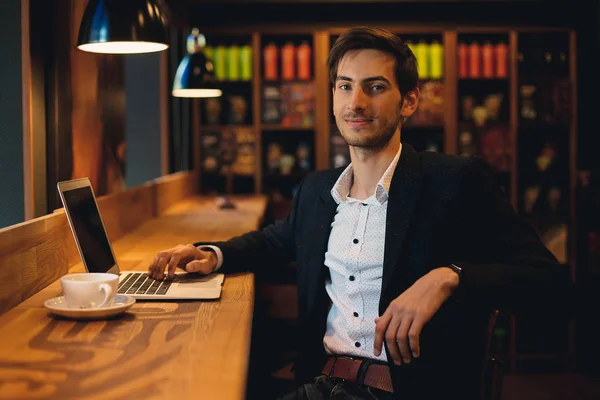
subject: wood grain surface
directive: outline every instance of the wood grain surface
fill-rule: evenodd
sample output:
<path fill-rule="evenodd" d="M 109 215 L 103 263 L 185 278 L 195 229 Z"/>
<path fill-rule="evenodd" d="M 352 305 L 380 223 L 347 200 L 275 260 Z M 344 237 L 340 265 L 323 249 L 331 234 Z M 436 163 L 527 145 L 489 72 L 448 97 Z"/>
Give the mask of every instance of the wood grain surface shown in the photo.
<path fill-rule="evenodd" d="M 138 301 L 127 312 L 107 320 L 81 322 L 55 316 L 42 306 L 45 300 L 61 295 L 60 283 L 56 281 L 0 317 L 0 399 L 239 399 L 245 396 L 252 316 L 254 300 L 254 278 L 252 274 L 227 275 L 221 298 L 215 301 L 170 301 L 166 302 Z M 225 239 L 257 228 L 265 211 L 266 199 L 262 196 L 232 198 L 239 208 L 232 210 L 220 210 L 212 199 L 191 197 L 165 210 L 162 215 L 145 223 L 113 243 L 120 268 L 144 271 L 157 252 L 165 248 L 195 241 L 211 241 Z M 80 262 L 71 268 L 70 272 L 82 271 Z"/>
<path fill-rule="evenodd" d="M 40 290 L 66 273 L 68 266 L 64 244 L 68 226 L 66 216 L 53 214 L 35 219 L 35 220 L 8 227 L 0 230 L 0 279 L 4 284 L 0 294 L 0 314 L 8 310 Z"/>

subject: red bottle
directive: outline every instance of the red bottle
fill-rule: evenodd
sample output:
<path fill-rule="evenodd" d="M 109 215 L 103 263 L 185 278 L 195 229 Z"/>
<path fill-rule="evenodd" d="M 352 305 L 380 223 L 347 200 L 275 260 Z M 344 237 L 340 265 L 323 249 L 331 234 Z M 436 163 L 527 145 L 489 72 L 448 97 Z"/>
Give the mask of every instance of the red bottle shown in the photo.
<path fill-rule="evenodd" d="M 264 68 L 264 80 L 278 80 L 278 49 L 276 45 L 272 42 L 263 48 Z"/>
<path fill-rule="evenodd" d="M 485 42 L 481 49 L 482 57 L 483 74 L 482 74 L 484 78 L 492 78 L 495 76 L 494 55 L 494 49 L 493 45 L 489 42 Z"/>
<path fill-rule="evenodd" d="M 463 42 L 461 42 L 458 47 L 459 61 L 459 67 L 458 76 L 463 79 L 469 77 L 468 68 L 468 63 L 469 59 L 468 50 L 468 46 Z"/>
<path fill-rule="evenodd" d="M 301 45 L 297 49 L 297 53 L 296 57 L 297 61 L 297 67 L 298 79 L 303 80 L 311 80 L 311 49 L 309 45 L 306 41 L 303 41 Z"/>
<path fill-rule="evenodd" d="M 295 62 L 295 46 L 291 42 L 287 42 L 281 49 L 282 73 L 283 80 L 292 80 L 296 79 Z"/>
<path fill-rule="evenodd" d="M 497 78 L 508 78 L 508 47 L 505 43 L 501 42 L 495 46 L 496 75 Z"/>
<path fill-rule="evenodd" d="M 469 46 L 469 78 L 481 78 L 481 50 L 480 45 L 476 42 L 472 42 Z"/>

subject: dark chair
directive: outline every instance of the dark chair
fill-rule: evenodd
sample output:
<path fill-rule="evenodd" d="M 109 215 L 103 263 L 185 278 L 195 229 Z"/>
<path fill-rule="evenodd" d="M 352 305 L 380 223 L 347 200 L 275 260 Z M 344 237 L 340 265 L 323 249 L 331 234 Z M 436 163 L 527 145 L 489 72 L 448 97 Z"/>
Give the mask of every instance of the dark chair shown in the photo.
<path fill-rule="evenodd" d="M 504 370 L 503 361 L 491 356 L 491 346 L 495 327 L 499 314 L 499 310 L 494 310 L 489 319 L 487 330 L 487 336 L 483 368 L 482 370 L 481 385 L 481 400 L 501 400 Z"/>

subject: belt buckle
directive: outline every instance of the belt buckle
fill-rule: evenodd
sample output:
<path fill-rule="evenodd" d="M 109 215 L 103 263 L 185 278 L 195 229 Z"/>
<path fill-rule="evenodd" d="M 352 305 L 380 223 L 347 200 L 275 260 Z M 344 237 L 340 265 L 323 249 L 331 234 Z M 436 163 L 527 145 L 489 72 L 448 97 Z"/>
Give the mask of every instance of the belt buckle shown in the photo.
<path fill-rule="evenodd" d="M 342 357 L 336 355 L 335 360 L 329 372 L 328 377 L 331 379 L 335 368 L 339 359 L 342 358 Z M 353 356 L 343 356 L 343 358 L 345 358 L 354 361 L 358 360 L 359 359 Z M 336 379 L 340 379 L 342 382 L 346 382 L 346 379 L 336 377 Z M 363 363 L 361 360 L 361 368 Z"/>
<path fill-rule="evenodd" d="M 336 356 L 333 364 L 331 368 L 330 369 L 328 376 L 328 378 L 332 379 L 332 375 L 336 365 L 339 358 L 339 357 Z"/>

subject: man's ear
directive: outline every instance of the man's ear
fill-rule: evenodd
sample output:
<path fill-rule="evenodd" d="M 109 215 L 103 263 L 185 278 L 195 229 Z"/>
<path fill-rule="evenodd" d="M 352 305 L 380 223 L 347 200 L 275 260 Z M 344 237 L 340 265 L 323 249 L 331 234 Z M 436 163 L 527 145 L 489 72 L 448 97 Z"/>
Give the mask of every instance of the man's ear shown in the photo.
<path fill-rule="evenodd" d="M 417 107 L 419 102 L 420 92 L 418 87 L 410 91 L 404 96 L 401 114 L 404 118 L 408 118 L 413 114 Z"/>

